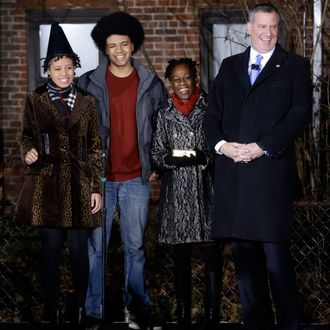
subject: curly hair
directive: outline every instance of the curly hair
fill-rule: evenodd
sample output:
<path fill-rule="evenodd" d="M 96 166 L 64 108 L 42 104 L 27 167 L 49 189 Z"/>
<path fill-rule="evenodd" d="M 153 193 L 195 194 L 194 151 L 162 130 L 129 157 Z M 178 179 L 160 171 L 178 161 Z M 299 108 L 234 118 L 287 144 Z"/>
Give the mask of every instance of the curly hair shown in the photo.
<path fill-rule="evenodd" d="M 185 58 L 176 59 L 172 59 L 168 61 L 168 66 L 166 67 L 165 76 L 166 79 L 170 79 L 173 69 L 178 65 L 183 64 L 187 65 L 194 76 L 195 78 L 197 75 L 197 62 L 193 60 L 190 58 L 185 57 Z"/>
<path fill-rule="evenodd" d="M 45 61 L 44 62 L 42 66 L 44 71 L 45 74 L 53 61 L 56 61 L 63 58 L 64 57 L 70 58 L 73 62 L 73 66 L 76 68 L 80 68 L 81 66 L 80 59 L 77 54 L 73 53 L 74 54 L 56 54 L 54 57 L 50 58 L 44 58 L 40 59 Z"/>
<path fill-rule="evenodd" d="M 99 50 L 106 54 L 106 40 L 111 34 L 125 35 L 129 36 L 130 40 L 134 45 L 134 53 L 140 48 L 143 43 L 145 37 L 143 28 L 141 24 L 138 19 L 131 15 L 125 12 L 119 11 L 110 14 L 102 17 L 97 23 L 91 32 L 91 36 Z"/>

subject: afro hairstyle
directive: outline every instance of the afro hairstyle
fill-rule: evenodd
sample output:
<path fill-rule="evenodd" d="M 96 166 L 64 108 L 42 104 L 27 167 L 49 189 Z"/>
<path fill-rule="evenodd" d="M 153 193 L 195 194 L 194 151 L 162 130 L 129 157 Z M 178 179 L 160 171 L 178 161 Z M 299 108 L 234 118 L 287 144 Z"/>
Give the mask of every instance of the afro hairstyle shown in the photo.
<path fill-rule="evenodd" d="M 91 32 L 91 36 L 99 50 L 106 54 L 106 40 L 111 34 L 125 35 L 129 36 L 130 40 L 134 45 L 134 54 L 140 48 L 143 43 L 145 37 L 143 28 L 141 24 L 138 19 L 127 13 L 122 11 L 118 11 L 102 17 L 97 23 Z"/>

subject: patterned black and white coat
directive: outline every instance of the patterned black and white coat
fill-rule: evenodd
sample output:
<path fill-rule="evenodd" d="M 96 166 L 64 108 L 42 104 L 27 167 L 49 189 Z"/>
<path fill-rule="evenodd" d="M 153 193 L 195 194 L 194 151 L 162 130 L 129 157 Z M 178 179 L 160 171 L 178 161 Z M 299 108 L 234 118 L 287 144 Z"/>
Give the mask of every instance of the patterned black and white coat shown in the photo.
<path fill-rule="evenodd" d="M 204 242 L 210 241 L 213 194 L 213 157 L 207 145 L 202 127 L 202 122 L 207 102 L 207 95 L 202 92 L 195 106 L 187 118 L 174 106 L 171 97 L 167 102 L 158 112 L 151 150 L 153 163 L 162 173 L 158 225 L 158 239 L 159 243 L 174 244 Z M 207 165 L 195 165 L 183 167 L 168 165 L 164 162 L 164 157 L 174 149 L 189 150 L 197 148 L 205 152 Z"/>

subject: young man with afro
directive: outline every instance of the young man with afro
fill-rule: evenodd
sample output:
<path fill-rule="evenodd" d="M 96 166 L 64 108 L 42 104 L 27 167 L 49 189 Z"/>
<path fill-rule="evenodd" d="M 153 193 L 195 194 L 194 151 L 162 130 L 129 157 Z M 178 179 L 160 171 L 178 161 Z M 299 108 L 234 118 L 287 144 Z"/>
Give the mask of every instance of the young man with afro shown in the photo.
<path fill-rule="evenodd" d="M 131 56 L 139 50 L 144 40 L 144 31 L 142 25 L 136 18 L 125 12 L 115 12 L 101 18 L 92 31 L 91 35 L 98 48 L 105 56 L 96 69 L 81 76 L 78 85 L 96 98 L 100 124 L 103 131 L 109 129 L 109 136 L 107 140 L 106 180 L 105 185 L 106 229 L 106 244 L 108 248 L 111 232 L 114 211 L 118 210 L 120 217 L 120 229 L 124 252 L 124 304 L 125 318 L 131 328 L 136 329 L 145 328 L 150 317 L 150 298 L 145 286 L 145 260 L 143 244 L 144 240 L 144 232 L 147 224 L 150 188 L 150 183 L 158 177 L 151 167 L 150 148 L 152 133 L 152 122 L 155 113 L 165 97 L 165 89 L 159 78 L 150 72 L 140 63 Z M 86 315 L 97 321 L 102 317 L 102 228 L 96 228 L 92 233 L 89 243 L 90 279 L 86 302 Z"/>

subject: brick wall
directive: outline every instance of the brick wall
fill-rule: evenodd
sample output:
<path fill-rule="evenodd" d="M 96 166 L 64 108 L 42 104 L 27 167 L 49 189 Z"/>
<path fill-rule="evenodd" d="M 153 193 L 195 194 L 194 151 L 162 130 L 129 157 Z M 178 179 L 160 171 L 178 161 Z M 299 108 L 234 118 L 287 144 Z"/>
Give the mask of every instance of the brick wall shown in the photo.
<path fill-rule="evenodd" d="M 1 20 L 0 39 L 1 43 L 0 58 L 0 100 L 1 104 L 0 127 L 3 144 L 0 149 L 4 156 L 5 198 L 15 201 L 21 185 L 23 168 L 19 156 L 17 142 L 20 124 L 20 117 L 23 106 L 24 96 L 28 89 L 27 75 L 28 71 L 27 62 L 27 30 L 25 13 L 27 9 L 92 9 L 103 8 L 112 11 L 127 8 L 129 12 L 139 18 L 143 25 L 146 33 L 145 48 L 152 64 L 162 79 L 167 61 L 174 57 L 189 56 L 199 61 L 200 54 L 199 43 L 199 33 L 200 29 L 199 14 L 201 9 L 242 9 L 242 1 L 236 0 L 227 1 L 209 0 L 155 0 L 101 1 L 72 0 L 68 1 L 52 0 L 45 1 L 35 0 L 1 0 L 0 7 Z M 325 59 L 329 64 L 329 46 L 325 55 Z M 158 186 L 154 186 L 154 196 L 156 199 Z M 137 55 L 145 64 L 147 63 L 141 54 Z M 283 1 L 277 1 L 280 9 Z M 250 5 L 257 1 L 246 1 Z"/>
<path fill-rule="evenodd" d="M 45 1 L 27 0 L 23 1 L 9 0 L 1 0 L 1 26 L 0 39 L 1 43 L 0 60 L 0 69 L 1 77 L 0 88 L 1 110 L 0 125 L 3 143 L 1 147 L 4 157 L 4 168 L 5 198 L 15 201 L 19 192 L 22 180 L 23 167 L 19 156 L 17 140 L 20 126 L 20 116 L 22 111 L 25 95 L 28 90 L 27 71 L 27 29 L 25 12 L 29 9 L 81 9 L 104 8 L 110 10 L 122 10 L 126 7 L 123 1 Z M 198 13 L 199 8 L 208 6 L 205 1 L 197 1 L 194 7 L 191 1 L 166 1 L 162 0 L 154 1 L 142 1 L 128 0 L 126 4 L 128 11 L 140 19 L 145 29 L 146 36 L 145 47 L 151 62 L 158 74 L 162 77 L 167 60 L 173 57 L 188 56 L 199 59 L 199 36 Z M 154 185 L 154 198 L 158 193 L 158 185 Z M 146 64 L 142 55 L 137 56 Z"/>
<path fill-rule="evenodd" d="M 25 19 L 24 10 L 17 10 L 15 6 L 16 1 L 2 1 L 0 10 L 1 18 L 0 41 L 1 46 L 0 53 L 0 71 L 1 81 L 0 96 L 1 108 L 0 127 L 2 146 L 0 146 L 2 152 L 5 160 L 5 184 L 10 197 L 11 187 L 17 183 L 16 169 L 14 158 L 17 158 L 17 146 L 16 137 L 20 126 L 19 117 L 22 107 L 22 100 L 26 92 L 27 80 L 26 54 L 25 51 L 26 47 L 25 38 L 26 34 L 25 27 Z"/>

